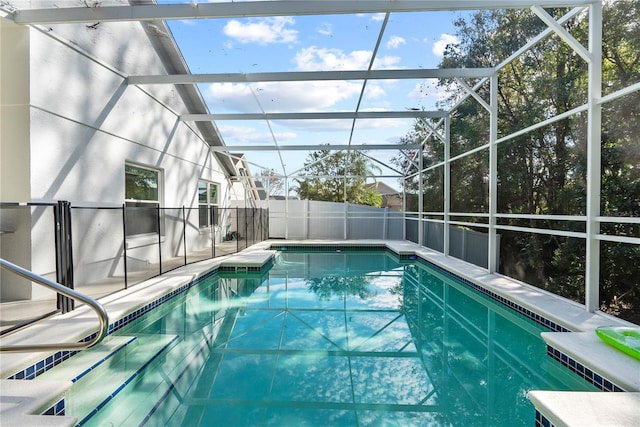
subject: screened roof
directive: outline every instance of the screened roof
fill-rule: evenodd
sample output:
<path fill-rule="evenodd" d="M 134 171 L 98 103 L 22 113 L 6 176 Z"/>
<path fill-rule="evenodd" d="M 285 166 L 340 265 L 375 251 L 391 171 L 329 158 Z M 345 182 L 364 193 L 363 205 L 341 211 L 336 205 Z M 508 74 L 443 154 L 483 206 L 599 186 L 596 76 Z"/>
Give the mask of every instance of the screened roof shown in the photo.
<path fill-rule="evenodd" d="M 13 20 L 23 24 L 81 23 L 87 25 L 117 21 L 166 22 L 178 48 L 172 60 L 174 64 L 185 64 L 162 75 L 130 75 L 127 83 L 141 86 L 161 84 L 173 85 L 189 92 L 197 86 L 200 95 L 191 93 L 196 102 L 200 96 L 208 110 L 181 115 L 181 120 L 194 123 L 213 135 L 208 141 L 222 158 L 230 152 L 243 152 L 254 173 L 269 168 L 286 177 L 294 177 L 303 170 L 303 162 L 309 152 L 321 148 L 365 150 L 379 168 L 379 177 L 394 185 L 406 172 L 390 163 L 391 158 L 398 155 L 398 142 L 413 129 L 416 119 L 423 120 L 423 129 L 443 135 L 442 120 L 457 102 L 438 81 L 445 79 L 467 97 L 472 96 L 489 111 L 491 102 L 475 92 L 497 69 L 507 64 L 538 40 L 554 34 L 565 39 L 580 55 L 589 56 L 588 50 L 562 27 L 561 23 L 575 16 L 585 18 L 590 1 L 457 0 L 367 1 L 362 0 L 193 2 L 145 1 L 60 2 L 12 1 Z M 477 9 L 528 8 L 549 26 L 545 32 L 523 44 L 522 49 L 510 56 L 490 58 L 495 68 L 439 69 L 445 49 L 456 50 L 455 20 L 469 18 Z M 558 24 L 543 7 L 566 7 L 569 11 Z M 165 42 L 165 50 L 170 51 L 172 43 Z"/>

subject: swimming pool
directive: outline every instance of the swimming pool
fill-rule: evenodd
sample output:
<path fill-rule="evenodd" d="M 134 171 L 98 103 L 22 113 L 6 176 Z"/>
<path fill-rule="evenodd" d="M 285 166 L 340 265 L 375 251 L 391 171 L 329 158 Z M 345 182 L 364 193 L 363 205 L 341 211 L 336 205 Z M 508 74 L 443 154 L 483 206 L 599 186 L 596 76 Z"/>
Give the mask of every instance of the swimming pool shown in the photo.
<path fill-rule="evenodd" d="M 546 347 L 538 334 L 548 329 L 421 262 L 400 260 L 388 252 L 281 252 L 267 274 L 217 274 L 115 332 L 93 353 L 103 351 L 102 363 L 90 370 L 82 367 L 95 365 L 81 353 L 41 376 L 58 378 L 71 368 L 81 372 L 65 401 L 67 415 L 76 416 L 82 425 L 358 426 L 381 425 L 531 425 L 536 413 L 526 396 L 528 390 L 598 390 L 547 356 Z"/>

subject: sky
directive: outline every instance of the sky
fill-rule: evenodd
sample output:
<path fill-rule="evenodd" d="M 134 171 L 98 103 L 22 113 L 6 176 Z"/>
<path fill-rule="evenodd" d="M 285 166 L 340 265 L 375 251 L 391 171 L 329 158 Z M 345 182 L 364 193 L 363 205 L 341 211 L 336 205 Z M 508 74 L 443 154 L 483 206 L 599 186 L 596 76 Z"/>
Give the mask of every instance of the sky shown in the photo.
<path fill-rule="evenodd" d="M 339 15 L 167 21 L 191 73 L 254 73 L 258 72 L 367 70 L 384 20 L 384 14 L 360 14 L 356 15 Z M 200 85 L 200 90 L 211 113 L 253 113 L 354 111 L 361 95 L 363 81 L 309 82 L 214 83 Z M 352 135 L 352 120 L 215 121 L 227 146 L 256 145 L 356 144 L 382 144 L 397 143 L 412 127 L 414 119 L 371 119 L 357 121 Z M 437 68 L 447 44 L 456 44 L 454 21 L 462 12 L 391 13 L 372 69 L 389 69 Z M 444 95 L 434 80 L 373 80 L 368 82 L 360 103 L 359 111 L 400 111 L 416 109 L 433 110 Z M 276 151 L 251 151 L 246 153 L 252 175 L 264 168 L 274 169 L 279 174 L 293 176 L 302 170 L 307 151 L 283 151 L 281 159 Z M 395 171 L 384 167 L 397 152 L 372 150 L 367 153 L 378 160 L 382 175 L 395 175 Z M 383 179 L 387 183 L 398 189 L 397 179 Z"/>

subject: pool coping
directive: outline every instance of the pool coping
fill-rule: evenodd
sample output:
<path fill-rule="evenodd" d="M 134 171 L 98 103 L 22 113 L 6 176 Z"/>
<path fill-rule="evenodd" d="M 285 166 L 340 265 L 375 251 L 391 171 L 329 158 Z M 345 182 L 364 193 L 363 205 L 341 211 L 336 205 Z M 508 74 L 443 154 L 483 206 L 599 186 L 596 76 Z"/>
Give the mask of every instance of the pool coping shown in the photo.
<path fill-rule="evenodd" d="M 536 415 L 535 426 L 540 427 L 590 426 L 609 427 L 635 427 L 640 425 L 640 392 L 620 393 L 537 391 L 531 391 L 528 396 L 536 408 Z"/>
<path fill-rule="evenodd" d="M 110 324 L 110 333 L 134 319 L 213 274 L 227 271 L 236 272 L 259 272 L 271 262 L 276 254 L 272 247 L 287 250 L 297 248 L 328 250 L 334 248 L 347 248 L 353 250 L 387 249 L 402 259 L 418 259 L 462 280 L 468 285 L 477 289 L 505 305 L 559 332 L 542 333 L 547 342 L 549 355 L 554 358 L 554 351 L 559 355 L 556 359 L 561 363 L 564 357 L 591 368 L 601 380 L 605 371 L 610 376 L 605 378 L 618 388 L 607 391 L 640 391 L 640 382 L 620 385 L 618 379 L 628 377 L 628 363 L 624 372 L 619 372 L 607 357 L 607 370 L 600 370 L 602 353 L 617 356 L 616 351 L 598 340 L 590 343 L 586 356 L 573 350 L 571 343 L 551 339 L 553 345 L 547 340 L 557 335 L 575 332 L 591 332 L 598 326 L 633 325 L 602 313 L 590 313 L 581 305 L 532 286 L 498 274 L 491 274 L 485 269 L 439 253 L 407 241 L 372 240 L 310 240 L 298 241 L 269 240 L 253 245 L 240 253 L 188 265 L 143 282 L 128 289 L 99 299 L 109 314 Z M 48 340 L 70 342 L 89 339 L 96 329 L 96 319 L 86 306 L 72 312 L 54 317 L 3 339 L 3 345 L 34 343 L 42 342 L 45 336 Z M 4 353 L 0 359 L 0 378 L 31 379 L 53 366 L 49 361 L 52 357 L 49 353 L 11 354 Z M 589 355 L 594 351 L 599 355 L 598 360 L 590 360 Z M 59 357 L 69 358 L 73 353 L 68 352 Z M 595 384 L 594 378 L 586 378 Z"/>
<path fill-rule="evenodd" d="M 220 272 L 235 271 L 239 266 L 246 272 L 259 271 L 275 257 L 275 251 L 265 250 L 260 247 L 251 247 L 243 252 L 187 265 L 150 279 L 113 294 L 101 298 L 97 301 L 104 306 L 109 318 L 109 334 L 120 328 L 130 321 L 198 283 L 205 278 Z M 71 312 L 54 316 L 1 339 L 3 346 L 88 341 L 97 330 L 97 319 L 95 313 L 86 306 L 82 306 Z M 4 379 L 12 377 L 19 371 L 34 366 L 21 379 L 33 379 L 40 373 L 46 371 L 54 364 L 71 356 L 76 352 L 32 352 L 30 353 L 2 353 L 0 357 L 0 378 Z M 55 354 L 54 360 L 49 358 Z"/>

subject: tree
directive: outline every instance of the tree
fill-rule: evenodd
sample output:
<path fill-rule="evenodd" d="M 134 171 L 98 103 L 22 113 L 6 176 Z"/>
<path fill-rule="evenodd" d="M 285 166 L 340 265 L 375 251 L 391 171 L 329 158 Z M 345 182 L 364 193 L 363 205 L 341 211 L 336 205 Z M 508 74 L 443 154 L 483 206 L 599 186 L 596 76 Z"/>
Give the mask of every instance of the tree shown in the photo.
<path fill-rule="evenodd" d="M 498 213 L 574 215 L 578 216 L 586 214 L 586 114 L 577 114 L 498 144 Z M 546 38 L 500 71 L 498 91 L 498 129 L 501 136 L 508 135 L 584 104 L 587 98 L 588 71 L 586 62 L 559 38 L 555 36 Z M 584 302 L 585 246 L 584 239 L 543 234 L 501 231 L 500 272 L 580 302 Z M 640 134 L 640 91 L 603 105 L 602 130 L 602 216 L 638 217 L 640 208 L 640 150 L 637 139 Z M 546 27 L 530 10 L 509 10 L 479 11 L 466 21 L 461 19 L 456 22 L 459 45 L 448 47 L 440 67 L 445 68 L 493 67 Z M 603 92 L 607 94 L 640 81 L 640 26 L 634 24 L 640 20 L 640 0 L 605 2 L 603 42 Z M 640 322 L 640 279 L 637 267 L 640 263 L 640 246 L 626 243 L 601 242 L 600 297 L 602 309 L 636 323 Z M 487 188 L 482 186 L 488 166 L 484 149 L 452 163 L 450 204 L 452 212 L 487 212 L 486 201 Z M 487 112 L 470 97 L 453 112 L 451 124 L 451 156 L 457 155 L 488 142 Z M 584 232 L 584 224 L 579 221 L 549 221 L 533 218 L 524 219 L 501 218 L 499 224 Z M 602 234 L 638 237 L 640 226 L 629 222 L 601 223 Z M 564 27 L 585 47 L 588 43 L 588 21 L 578 17 L 565 22 Z M 439 188 L 434 184 L 438 174 L 423 176 L 424 199 L 432 199 L 428 192 Z M 443 80 L 440 84 L 452 91 L 454 100 L 464 92 L 454 81 Z M 423 141 L 425 133 L 414 131 L 407 136 L 407 142 Z M 425 153 L 436 151 L 438 140 L 425 140 Z M 489 83 L 478 88 L 478 94 L 488 102 Z M 556 18 L 566 13 L 567 9 L 547 9 Z M 467 80 L 471 87 L 479 80 Z"/>
<path fill-rule="evenodd" d="M 267 196 L 280 195 L 283 193 L 284 187 L 284 180 L 282 176 L 278 174 L 275 170 L 266 168 L 262 168 L 260 172 L 254 175 L 254 181 L 261 183 L 267 193 Z"/>
<path fill-rule="evenodd" d="M 370 281 L 369 277 L 363 276 L 329 275 L 325 276 L 312 278 L 306 282 L 306 286 L 317 295 L 320 300 L 325 301 L 329 301 L 334 297 L 339 298 L 343 298 L 351 296 L 356 296 L 361 299 L 365 300 L 374 295 L 375 295 L 369 287 Z"/>
<path fill-rule="evenodd" d="M 404 189 L 406 200 L 406 212 L 418 212 L 419 171 L 444 160 L 444 145 L 434 134 L 425 139 L 425 132 L 422 121 L 427 119 L 416 120 L 411 131 L 400 139 L 399 144 L 404 145 L 411 144 L 415 146 L 423 142 L 422 165 L 419 165 L 419 156 L 416 149 L 407 149 L 399 150 L 400 154 L 390 160 L 395 165 L 410 179 L 400 179 L 400 185 Z M 423 211 L 431 211 L 435 212 L 444 210 L 444 176 L 442 167 L 438 167 L 422 175 L 424 196 L 423 201 Z M 436 123 L 429 121 L 430 126 L 435 127 Z"/>
<path fill-rule="evenodd" d="M 358 151 L 341 151 L 333 152 L 328 149 L 322 149 L 309 154 L 304 164 L 304 173 L 294 181 L 298 183 L 297 192 L 301 198 L 310 200 L 340 202 L 345 201 L 356 204 L 378 207 L 382 206 L 382 196 L 373 189 L 366 187 L 367 176 L 379 173 L 379 169 L 362 153 Z"/>

